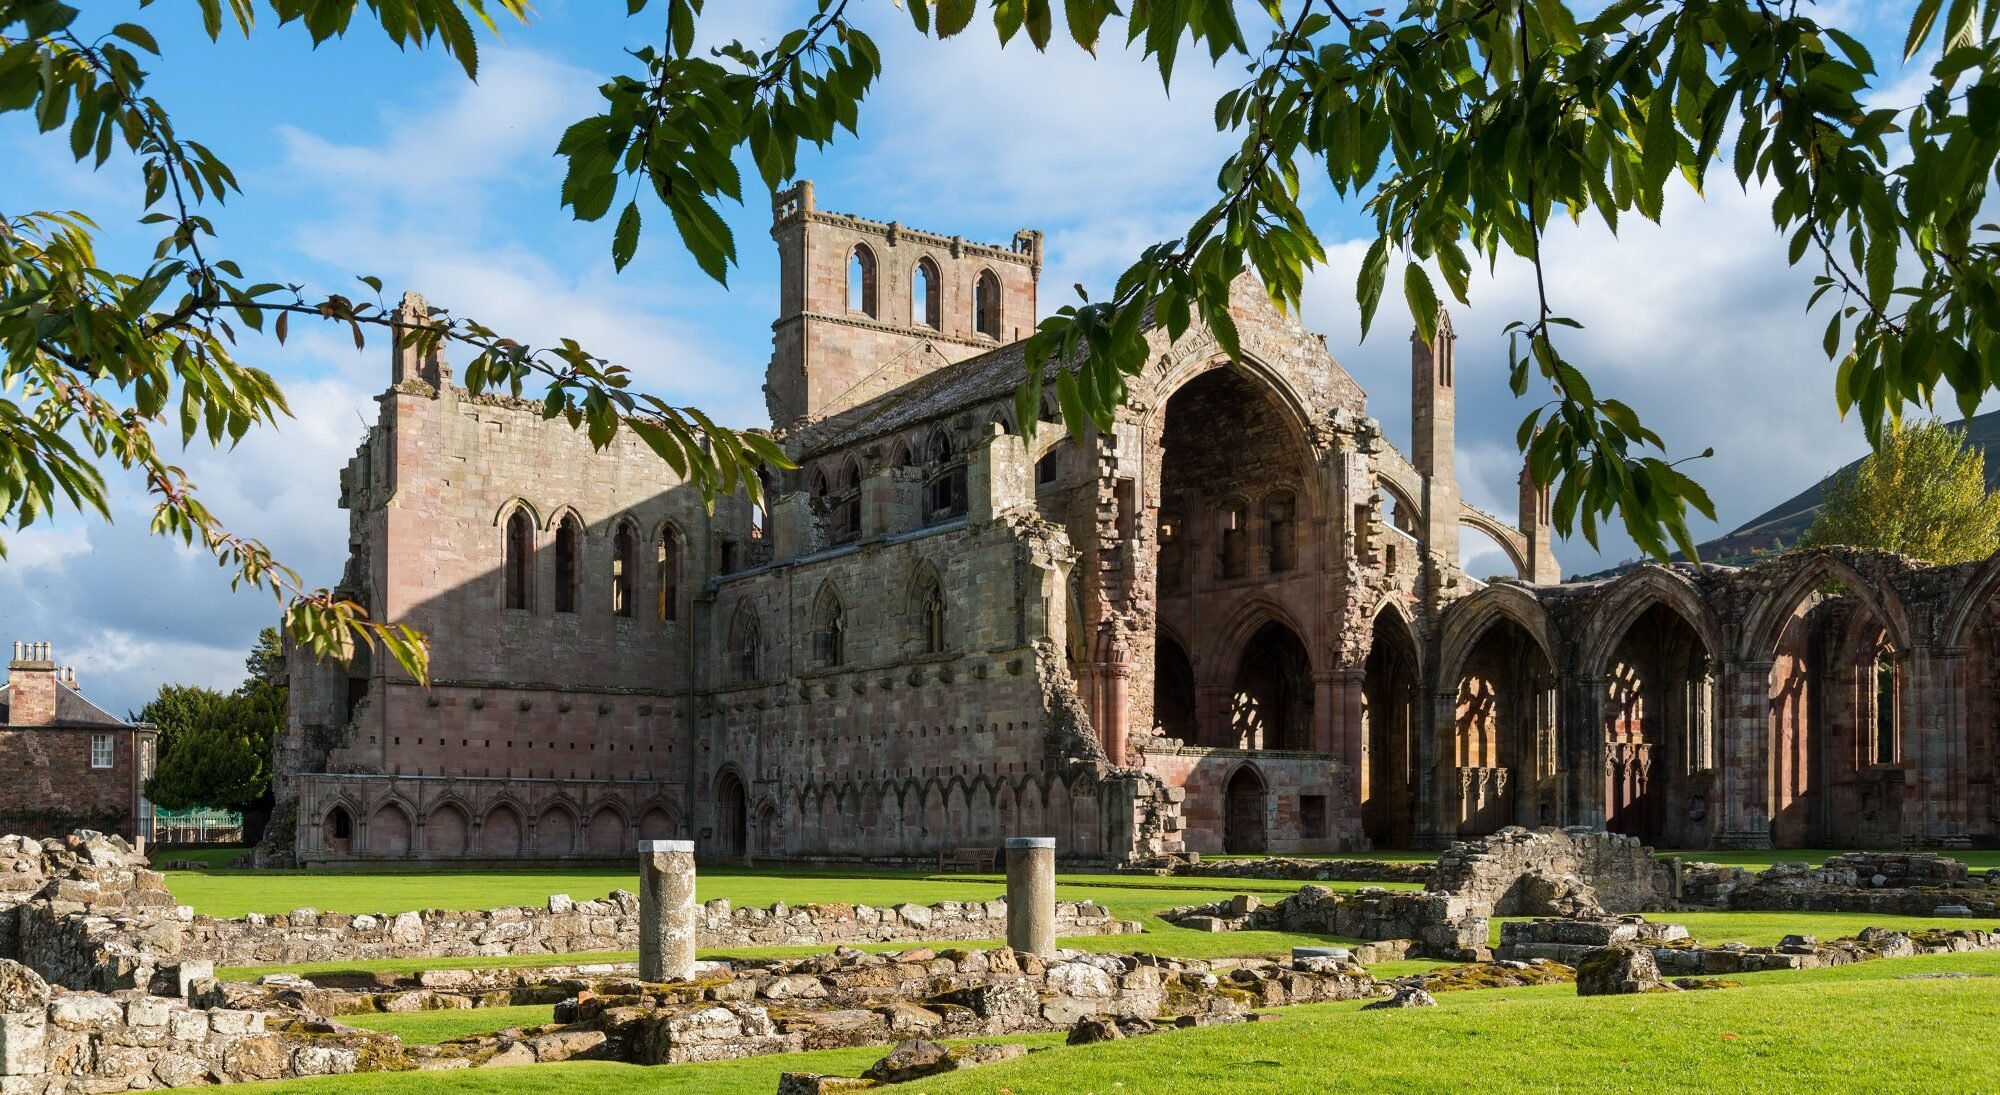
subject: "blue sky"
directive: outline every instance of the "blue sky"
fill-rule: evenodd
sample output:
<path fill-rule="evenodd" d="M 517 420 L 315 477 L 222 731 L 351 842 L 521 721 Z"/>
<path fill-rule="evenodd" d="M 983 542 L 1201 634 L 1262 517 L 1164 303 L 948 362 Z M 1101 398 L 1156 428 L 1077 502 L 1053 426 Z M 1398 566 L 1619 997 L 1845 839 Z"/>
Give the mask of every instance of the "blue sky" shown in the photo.
<path fill-rule="evenodd" d="M 206 42 L 192 9 L 110 0 L 87 12 L 97 29 L 140 17 L 162 38 L 151 91 L 171 109 L 181 134 L 206 142 L 233 166 L 247 193 L 216 213 L 221 245 L 252 277 L 352 293 L 364 273 L 537 341 L 568 335 L 633 368 L 646 388 L 745 426 L 766 424 L 760 389 L 777 289 L 762 189 L 728 215 L 742 256 L 726 290 L 699 273 L 653 210 L 636 262 L 615 274 L 607 257 L 611 223 L 578 224 L 559 208 L 555 139 L 567 123 L 594 111 L 596 84 L 628 61 L 621 50 L 657 36 L 664 9 L 628 19 L 604 0 L 551 0 L 497 41 L 485 37 L 478 84 L 440 53 L 400 52 L 368 29 L 314 51 L 300 28 L 261 24 L 250 38 Z M 990 241 L 1030 226 L 1048 233 L 1043 313 L 1069 299 L 1074 281 L 1101 292 L 1142 246 L 1177 234 L 1208 200 L 1227 142 L 1213 131 L 1211 104 L 1240 72 L 1211 69 L 1186 50 L 1169 97 L 1137 53 L 999 49 L 988 29 L 949 43 L 924 42 L 888 0 L 867 0 L 856 17 L 881 46 L 887 71 L 863 110 L 860 136 L 800 159 L 822 206 Z M 1692 466 L 1719 503 L 1718 531 L 1732 527 L 1864 451 L 1857 424 L 1837 421 L 1817 320 L 1802 310 L 1810 272 L 1789 269 L 1760 195 L 1745 195 L 1718 169 L 1705 201 L 1684 188 L 1669 194 L 1664 227 L 1633 222 L 1615 242 L 1596 221 L 1555 230 L 1547 243 L 1555 307 L 1588 325 L 1569 345 L 1601 393 L 1627 399 L 1665 436 L 1676 457 L 1715 446 L 1716 458 Z M 52 641 L 93 697 L 119 711 L 137 707 L 164 680 L 232 686 L 255 631 L 276 619 L 270 598 L 236 593 L 207 559 L 145 535 L 146 499 L 124 483 L 113 527 L 70 518 L 8 534 L 10 558 L 0 565 L 0 638 Z M 343 330 L 296 325 L 289 346 L 257 345 L 246 354 L 284 382 L 296 417 L 225 454 L 191 448 L 183 462 L 227 523 L 264 539 L 315 586 L 336 581 L 346 549 L 346 514 L 337 508 L 337 473 L 358 443 L 388 374 L 385 348 L 356 353 Z M 1505 516 L 1515 511 L 1514 427 L 1526 410 L 1506 391 L 1504 324 L 1528 310 L 1526 271 L 1504 263 L 1453 316 L 1459 336 L 1459 474 L 1468 500 Z M 1319 186 L 1306 197 L 1333 262 L 1310 282 L 1305 319 L 1370 393 L 1370 411 L 1399 444 L 1408 436 L 1408 314 L 1391 299 L 1363 344 L 1351 287 L 1369 229 L 1358 208 Z M 0 121 L 0 209 L 78 208 L 105 227 L 108 259 L 136 266 L 150 251 L 131 162 L 117 158 L 97 173 L 70 163 L 66 143 L 15 116 Z M 703 39 L 774 39 L 802 15 L 799 3 L 710 4 Z M 1897 56 L 1908 5 L 1854 1 L 1820 7 L 1886 62 Z M 1609 537 L 1600 553 L 1579 541 L 1558 546 L 1565 572 L 1587 571 L 1633 554 L 1623 537 Z M 1481 575 L 1506 569 L 1496 550 L 1468 533 L 1468 568 Z M 1906 104 L 1915 93 L 1891 86 L 1881 101 Z"/>

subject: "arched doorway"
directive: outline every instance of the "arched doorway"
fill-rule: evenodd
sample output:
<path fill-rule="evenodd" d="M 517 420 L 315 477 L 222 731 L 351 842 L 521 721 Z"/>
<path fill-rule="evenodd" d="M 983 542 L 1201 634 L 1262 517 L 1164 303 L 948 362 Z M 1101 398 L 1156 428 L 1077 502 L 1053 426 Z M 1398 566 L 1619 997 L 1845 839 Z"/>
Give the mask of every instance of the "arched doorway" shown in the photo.
<path fill-rule="evenodd" d="M 1253 635 L 1240 654 L 1231 695 L 1231 744 L 1236 748 L 1294 750 L 1311 749 L 1313 718 L 1313 688 L 1310 659 L 1302 640 L 1288 627 L 1275 621 L 1266 624 Z"/>
<path fill-rule="evenodd" d="M 353 828 L 353 816 L 344 805 L 337 805 L 327 815 L 323 824 L 322 833 L 323 846 L 329 853 L 339 855 L 349 854 L 352 850 Z"/>
<path fill-rule="evenodd" d="M 1364 831 L 1375 848 L 1407 848 L 1416 830 L 1417 779 L 1420 768 L 1416 718 L 1419 683 L 1416 647 L 1408 625 L 1390 609 L 1384 607 L 1374 622 L 1370 651 L 1364 667 L 1363 704 L 1365 762 L 1362 794 Z"/>
<path fill-rule="evenodd" d="M 747 806 L 744 785 L 738 776 L 731 772 L 722 775 L 718 783 L 716 796 L 717 824 L 716 834 L 718 851 L 726 861 L 740 861 L 747 856 Z"/>
<path fill-rule="evenodd" d="M 1708 842 L 1714 761 L 1710 652 L 1696 630 L 1679 611 L 1657 601 L 1636 617 L 1619 640 L 1609 660 L 1603 734 L 1603 773 L 1606 828 L 1661 847 L 1702 847 Z"/>
<path fill-rule="evenodd" d="M 1450 724 L 1445 728 L 1444 801 L 1448 830 L 1463 838 L 1485 835 L 1513 823 L 1534 827 L 1557 823 L 1562 816 L 1554 716 L 1553 669 L 1535 636 L 1509 616 L 1491 621 L 1465 658 L 1456 678 Z"/>
<path fill-rule="evenodd" d="M 1263 854 L 1266 849 L 1266 788 L 1254 769 L 1246 765 L 1234 772 L 1226 787 L 1225 801 L 1224 849 L 1227 854 Z"/>

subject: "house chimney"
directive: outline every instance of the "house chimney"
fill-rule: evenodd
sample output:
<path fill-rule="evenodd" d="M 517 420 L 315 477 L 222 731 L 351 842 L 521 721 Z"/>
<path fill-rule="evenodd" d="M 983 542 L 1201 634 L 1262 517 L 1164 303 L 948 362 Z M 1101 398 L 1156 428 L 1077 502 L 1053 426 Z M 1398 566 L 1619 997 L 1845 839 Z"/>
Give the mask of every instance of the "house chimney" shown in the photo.
<path fill-rule="evenodd" d="M 58 671 L 50 656 L 49 643 L 23 643 L 15 642 L 15 656 L 8 665 L 8 723 L 17 726 L 42 726 L 54 721 L 56 704 Z"/>

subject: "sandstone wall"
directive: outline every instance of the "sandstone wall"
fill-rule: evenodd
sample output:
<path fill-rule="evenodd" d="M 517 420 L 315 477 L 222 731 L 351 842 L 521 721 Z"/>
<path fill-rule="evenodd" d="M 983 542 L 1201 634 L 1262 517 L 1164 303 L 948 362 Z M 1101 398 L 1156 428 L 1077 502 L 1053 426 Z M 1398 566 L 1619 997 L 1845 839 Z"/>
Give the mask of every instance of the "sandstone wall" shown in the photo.
<path fill-rule="evenodd" d="M 1541 915 L 1562 911 L 1561 905 L 1629 912 L 1665 907 L 1674 892 L 1674 871 L 1654 858 L 1651 850 L 1634 837 L 1579 828 L 1532 830 L 1511 826 L 1477 840 L 1456 843 L 1442 853 L 1425 888 L 1466 898 L 1490 916 Z"/>

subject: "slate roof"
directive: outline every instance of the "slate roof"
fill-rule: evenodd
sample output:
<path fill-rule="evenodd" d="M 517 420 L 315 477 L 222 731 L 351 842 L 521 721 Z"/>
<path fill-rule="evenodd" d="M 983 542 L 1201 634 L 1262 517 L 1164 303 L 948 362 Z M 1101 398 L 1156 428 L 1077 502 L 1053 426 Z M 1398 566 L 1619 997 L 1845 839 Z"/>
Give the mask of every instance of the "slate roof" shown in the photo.
<path fill-rule="evenodd" d="M 866 439 L 889 434 L 926 421 L 998 399 L 1009 399 L 1027 376 L 1024 339 L 935 370 L 907 384 L 805 429 L 805 455 L 812 456 L 831 450 L 842 449 Z"/>
<path fill-rule="evenodd" d="M 131 725 L 89 700 L 79 693 L 58 681 L 55 717 L 53 722 L 45 725 L 58 728 L 77 728 L 98 727 L 123 728 Z M 9 726 L 8 685 L 0 685 L 0 726 Z"/>

